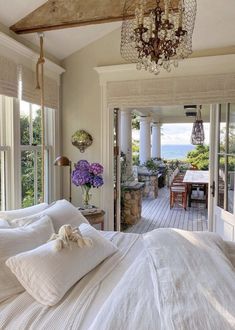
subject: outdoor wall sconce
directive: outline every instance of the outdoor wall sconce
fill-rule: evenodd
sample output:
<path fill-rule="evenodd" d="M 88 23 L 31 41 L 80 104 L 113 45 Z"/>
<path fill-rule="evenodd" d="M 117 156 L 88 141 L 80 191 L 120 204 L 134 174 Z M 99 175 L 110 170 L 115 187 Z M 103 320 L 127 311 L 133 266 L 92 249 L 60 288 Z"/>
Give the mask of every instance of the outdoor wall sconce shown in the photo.
<path fill-rule="evenodd" d="M 72 144 L 77 147 L 80 151 L 81 152 L 83 153 L 87 147 L 88 147 L 93 143 L 93 139 L 91 135 L 87 132 L 84 130 L 77 130 L 72 136 Z"/>

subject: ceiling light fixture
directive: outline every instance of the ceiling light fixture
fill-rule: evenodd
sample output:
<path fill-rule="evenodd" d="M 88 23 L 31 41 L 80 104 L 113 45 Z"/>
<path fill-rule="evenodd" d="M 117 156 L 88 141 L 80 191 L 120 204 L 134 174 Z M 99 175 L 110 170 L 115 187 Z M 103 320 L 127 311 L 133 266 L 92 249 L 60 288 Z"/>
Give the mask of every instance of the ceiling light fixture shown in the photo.
<path fill-rule="evenodd" d="M 185 113 L 186 117 L 196 117 L 197 113 L 197 106 L 195 105 L 185 105 L 184 108 L 186 111 Z"/>
<path fill-rule="evenodd" d="M 172 65 L 178 68 L 178 60 L 188 57 L 192 52 L 192 37 L 196 14 L 196 0 L 126 0 L 124 10 L 124 19 L 122 24 L 121 43 L 121 54 L 123 58 L 130 62 L 137 63 L 137 69 L 140 70 L 143 68 L 156 75 L 160 73 L 160 69 L 163 68 L 170 73 Z M 136 17 L 132 20 L 133 15 Z"/>

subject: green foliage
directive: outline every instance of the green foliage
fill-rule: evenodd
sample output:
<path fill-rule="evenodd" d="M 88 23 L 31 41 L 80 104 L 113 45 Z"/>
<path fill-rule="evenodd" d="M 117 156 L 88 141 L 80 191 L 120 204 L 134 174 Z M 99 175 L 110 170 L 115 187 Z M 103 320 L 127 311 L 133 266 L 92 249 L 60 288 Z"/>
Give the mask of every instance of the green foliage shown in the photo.
<path fill-rule="evenodd" d="M 33 151 L 22 151 L 21 156 L 21 167 L 22 189 L 22 207 L 26 207 L 30 206 L 34 204 L 34 162 L 37 161 L 38 177 L 38 181 L 37 183 L 39 195 L 38 198 L 40 202 L 40 197 L 42 189 L 41 180 L 41 163 L 42 165 L 41 151 L 38 155 L 37 160 Z M 41 113 L 40 109 L 39 109 L 33 123 L 32 141 L 32 145 L 41 145 Z M 30 138 L 29 121 L 28 116 L 21 116 L 20 120 L 21 136 L 21 145 L 30 145 Z"/>
<path fill-rule="evenodd" d="M 193 166 L 194 166 L 199 170 L 208 170 L 209 168 L 209 146 L 199 145 L 195 147 L 195 149 L 187 154 L 187 159 L 189 163 Z"/>
<path fill-rule="evenodd" d="M 139 156 L 140 155 L 136 154 L 132 156 L 133 164 L 133 165 L 137 165 L 138 167 L 140 164 Z"/>
<path fill-rule="evenodd" d="M 132 153 L 139 153 L 139 148 L 140 150 L 139 146 L 139 142 L 135 140 L 133 140 L 132 145 Z"/>
<path fill-rule="evenodd" d="M 145 166 L 148 170 L 149 171 L 153 173 L 153 174 L 157 173 L 157 172 L 159 168 L 158 164 L 156 163 L 156 159 L 152 158 L 150 159 L 143 164 L 143 166 Z"/>
<path fill-rule="evenodd" d="M 140 130 L 140 121 L 138 116 L 134 113 L 132 115 L 132 129 Z"/>

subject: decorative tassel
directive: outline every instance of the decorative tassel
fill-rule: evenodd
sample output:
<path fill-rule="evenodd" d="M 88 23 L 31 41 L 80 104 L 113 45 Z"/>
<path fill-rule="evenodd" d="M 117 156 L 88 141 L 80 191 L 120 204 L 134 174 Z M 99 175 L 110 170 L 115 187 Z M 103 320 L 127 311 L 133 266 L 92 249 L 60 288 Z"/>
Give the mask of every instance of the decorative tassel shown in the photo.
<path fill-rule="evenodd" d="M 54 245 L 54 249 L 55 251 L 59 251 L 64 248 L 72 248 L 71 242 L 77 243 L 77 244 L 79 248 L 88 247 L 92 247 L 93 243 L 91 239 L 88 237 L 83 237 L 79 229 L 80 228 L 74 228 L 73 229 L 71 225 L 63 225 L 59 230 L 58 234 L 53 234 L 49 240 L 50 241 L 55 241 Z"/>

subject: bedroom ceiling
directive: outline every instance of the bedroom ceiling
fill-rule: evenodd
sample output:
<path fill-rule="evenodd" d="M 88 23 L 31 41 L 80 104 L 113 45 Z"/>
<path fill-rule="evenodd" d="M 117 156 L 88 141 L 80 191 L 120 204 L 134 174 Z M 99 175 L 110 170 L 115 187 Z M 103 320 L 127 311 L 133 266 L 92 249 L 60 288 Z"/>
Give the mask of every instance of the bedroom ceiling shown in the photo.
<path fill-rule="evenodd" d="M 235 22 L 234 18 L 235 8 L 235 0 L 226 0 L 226 4 L 220 0 L 198 0 L 198 8 L 194 35 L 193 38 L 193 49 L 197 51 L 224 48 L 235 47 Z M 56 57 L 61 60 L 94 41 L 120 27 L 120 22 L 99 24 L 46 32 L 45 35 L 45 47 L 47 51 Z M 8 1 L 4 0 L 0 0 L 0 22 L 6 26 L 9 27 L 46 2 L 45 0 L 29 0 L 25 1 L 19 0 L 14 0 Z M 36 33 L 28 35 L 22 37 L 38 46 L 38 40 Z"/>

